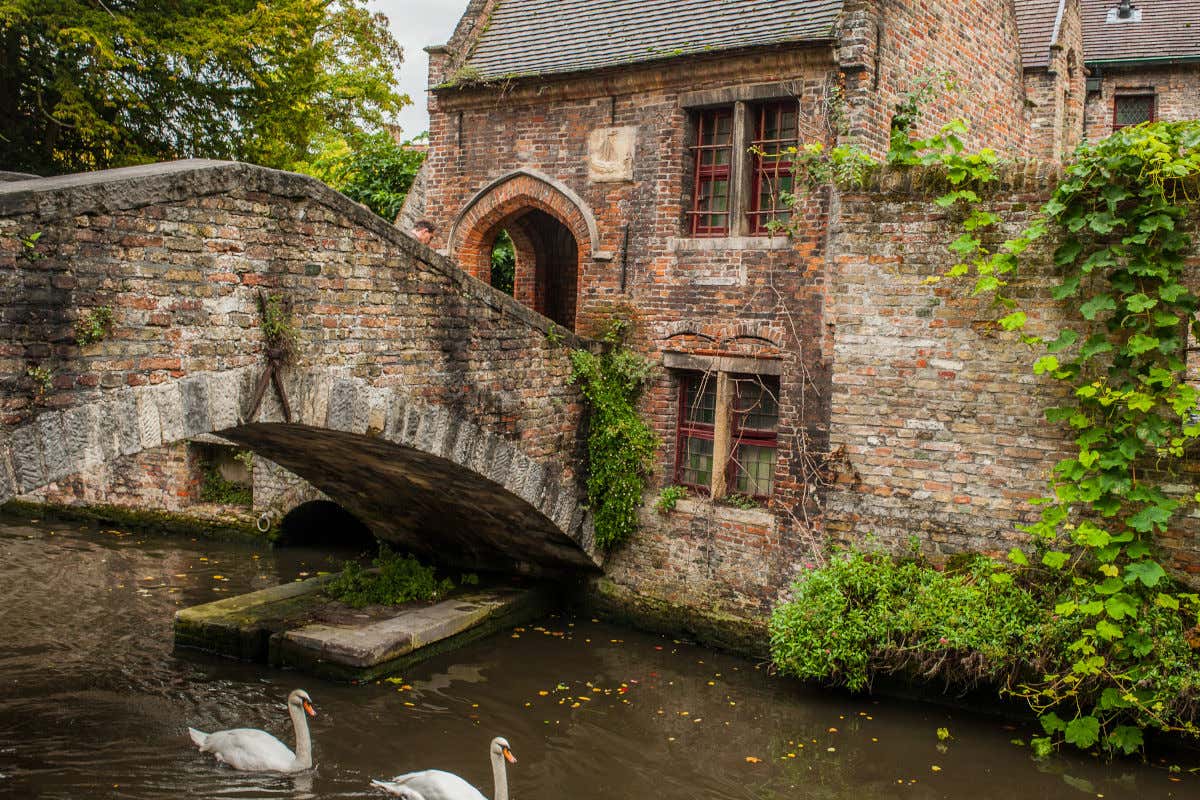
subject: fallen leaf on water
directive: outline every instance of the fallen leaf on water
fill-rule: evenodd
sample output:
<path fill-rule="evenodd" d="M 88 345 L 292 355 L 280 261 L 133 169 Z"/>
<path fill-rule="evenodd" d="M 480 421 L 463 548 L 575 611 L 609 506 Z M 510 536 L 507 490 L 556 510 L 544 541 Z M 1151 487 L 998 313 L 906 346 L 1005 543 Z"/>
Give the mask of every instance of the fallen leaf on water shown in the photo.
<path fill-rule="evenodd" d="M 941 767 L 937 765 L 932 765 L 931 767 L 931 771 L 935 772 L 939 772 L 941 771 Z"/>
<path fill-rule="evenodd" d="M 830 727 L 827 732 L 832 733 L 837 733 L 838 729 L 834 727 Z"/>
<path fill-rule="evenodd" d="M 538 693 L 539 696 L 548 696 L 549 692 L 550 691 L 544 690 L 539 690 Z"/>
<path fill-rule="evenodd" d="M 761 762 L 760 758 L 753 756 L 748 756 L 744 759 L 747 763 L 756 764 Z"/>

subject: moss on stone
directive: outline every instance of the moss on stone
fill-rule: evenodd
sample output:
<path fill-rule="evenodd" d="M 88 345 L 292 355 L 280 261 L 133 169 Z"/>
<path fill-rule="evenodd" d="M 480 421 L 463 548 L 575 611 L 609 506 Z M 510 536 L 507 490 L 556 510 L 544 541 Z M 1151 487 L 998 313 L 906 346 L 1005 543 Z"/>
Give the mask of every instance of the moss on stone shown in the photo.
<path fill-rule="evenodd" d="M 175 512 L 110 505 L 72 506 L 48 503 L 37 503 L 20 500 L 11 500 L 0 507 L 0 514 L 67 521 L 78 521 L 122 527 L 140 531 L 193 536 L 232 541 L 262 541 L 270 538 L 257 531 L 253 521 L 230 518 L 207 518 Z"/>
<path fill-rule="evenodd" d="M 769 638 L 766 621 L 748 618 L 717 610 L 680 605 L 661 598 L 641 594 L 602 577 L 589 581 L 583 592 L 583 603 L 589 612 L 619 623 L 656 633 L 675 636 L 685 635 L 705 645 L 751 658 L 764 659 L 769 657 Z"/>

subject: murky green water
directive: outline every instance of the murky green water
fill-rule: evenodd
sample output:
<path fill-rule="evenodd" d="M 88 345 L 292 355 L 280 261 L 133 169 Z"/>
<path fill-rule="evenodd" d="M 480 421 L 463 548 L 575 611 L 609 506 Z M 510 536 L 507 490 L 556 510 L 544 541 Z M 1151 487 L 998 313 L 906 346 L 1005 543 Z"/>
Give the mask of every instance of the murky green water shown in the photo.
<path fill-rule="evenodd" d="M 854 698 L 802 689 L 738 658 L 584 619 L 553 618 L 429 661 L 405 674 L 400 682 L 344 687 L 262 667 L 172 652 L 171 619 L 176 608 L 291 580 L 330 566 L 328 557 L 305 551 L 282 552 L 174 538 L 146 538 L 11 521 L 0 524 L 0 798 L 301 798 L 380 797 L 368 787 L 368 779 L 431 766 L 455 771 L 491 794 L 487 745 L 493 734 L 507 735 L 520 761 L 509 773 L 514 800 L 607 800 L 651 796 L 661 800 L 709 798 L 964 798 L 1200 798 L 1200 778 L 1184 773 L 1127 762 L 1109 765 L 1080 756 L 1038 764 L 1009 740 L 1030 735 L 997 721 L 915 704 Z M 310 773 L 290 777 L 234 773 L 193 750 L 185 726 L 209 730 L 239 726 L 263 727 L 292 743 L 282 700 L 296 686 L 309 690 L 319 711 L 313 726 L 317 767 Z M 939 747 L 939 727 L 947 727 L 954 738 Z"/>

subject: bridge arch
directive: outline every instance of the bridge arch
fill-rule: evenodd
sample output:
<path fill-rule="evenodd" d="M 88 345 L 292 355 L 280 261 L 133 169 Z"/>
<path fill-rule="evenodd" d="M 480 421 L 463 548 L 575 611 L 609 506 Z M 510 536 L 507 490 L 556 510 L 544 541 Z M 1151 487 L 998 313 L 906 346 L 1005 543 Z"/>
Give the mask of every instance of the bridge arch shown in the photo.
<path fill-rule="evenodd" d="M 417 399 L 396 388 L 381 388 L 331 369 L 297 372 L 285 382 L 296 416 L 286 422 L 277 401 L 264 405 L 260 421 L 243 420 L 259 369 L 244 368 L 216 373 L 201 373 L 159 385 L 122 388 L 82 406 L 44 413 L 10 430 L 6 441 L 0 440 L 0 503 L 110 460 L 207 434 L 217 435 L 268 459 L 301 477 L 366 524 L 377 537 L 439 562 L 469 569 L 537 574 L 598 569 L 601 562 L 576 484 L 524 454 L 514 442 L 483 429 L 462 411 Z"/>

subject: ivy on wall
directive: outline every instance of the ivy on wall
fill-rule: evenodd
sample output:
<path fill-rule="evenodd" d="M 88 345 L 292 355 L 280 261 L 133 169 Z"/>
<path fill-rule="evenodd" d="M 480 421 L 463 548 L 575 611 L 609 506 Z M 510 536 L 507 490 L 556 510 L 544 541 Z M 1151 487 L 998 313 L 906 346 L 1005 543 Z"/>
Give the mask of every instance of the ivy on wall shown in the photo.
<path fill-rule="evenodd" d="M 985 578 L 1038 601 L 1042 612 L 1029 618 L 1017 640 L 1036 644 L 1036 658 L 1001 641 L 976 641 L 971 645 L 1000 663 L 998 684 L 1037 711 L 1046 734 L 1030 743 L 1042 754 L 1060 742 L 1129 753 L 1141 748 L 1145 728 L 1196 734 L 1200 694 L 1200 598 L 1171 581 L 1156 555 L 1155 540 L 1182 512 L 1200 503 L 1200 493 L 1171 493 L 1165 488 L 1200 440 L 1196 388 L 1187 381 L 1188 341 L 1200 334 L 1199 300 L 1185 282 L 1185 270 L 1196 249 L 1185 223 L 1200 207 L 1200 122 L 1150 123 L 1122 130 L 1097 145 L 1081 148 L 1048 202 L 1024 232 L 993 249 L 987 246 L 1003 218 L 982 207 L 980 193 L 996 176 L 994 152 L 964 153 L 962 121 L 949 124 L 933 137 L 914 140 L 903 126 L 894 131 L 889 162 L 899 168 L 923 166 L 940 168 L 951 188 L 934 202 L 962 214 L 963 233 L 950 247 L 960 260 L 944 277 L 970 279 L 972 295 L 992 297 L 1004 312 L 999 324 L 1039 350 L 1032 371 L 1068 386 L 1070 401 L 1047 412 L 1047 420 L 1072 432 L 1075 451 L 1056 465 L 1046 496 L 1032 500 L 1041 511 L 1037 522 L 1022 528 L 1033 537 L 1032 555 L 1016 549 Z M 841 624 L 833 613 L 822 621 L 820 608 L 867 608 L 895 601 L 896 593 L 863 589 L 862 575 L 892 586 L 895 574 L 845 566 L 853 557 L 830 566 L 838 576 L 809 576 L 796 586 L 797 600 L 778 609 L 773 622 L 773 649 L 784 672 L 846 682 L 847 664 L 797 659 L 798 646 L 821 646 L 817 632 Z M 1053 236 L 1054 299 L 1065 305 L 1070 321 L 1046 339 L 1023 335 L 1029 314 L 1007 290 L 1033 244 Z M 865 161 L 851 150 L 829 154 L 810 148 L 797 159 L 807 174 L 860 181 Z M 860 661 L 885 670 L 899 634 L 887 625 L 868 631 Z M 908 578 L 935 592 L 979 584 L 978 569 L 968 581 L 939 581 L 919 572 Z M 819 591 L 837 599 L 801 609 L 805 597 Z M 928 646 L 946 649 L 946 635 Z"/>
<path fill-rule="evenodd" d="M 627 540 L 638 528 L 638 516 L 652 463 L 659 443 L 658 437 L 638 412 L 638 405 L 651 371 L 649 361 L 625 347 L 626 323 L 614 319 L 602 338 L 606 349 L 598 355 L 582 348 L 570 353 L 573 370 L 570 382 L 579 384 L 588 407 L 588 462 L 587 485 L 589 504 L 593 513 L 597 544 L 600 548 L 609 549 Z"/>

